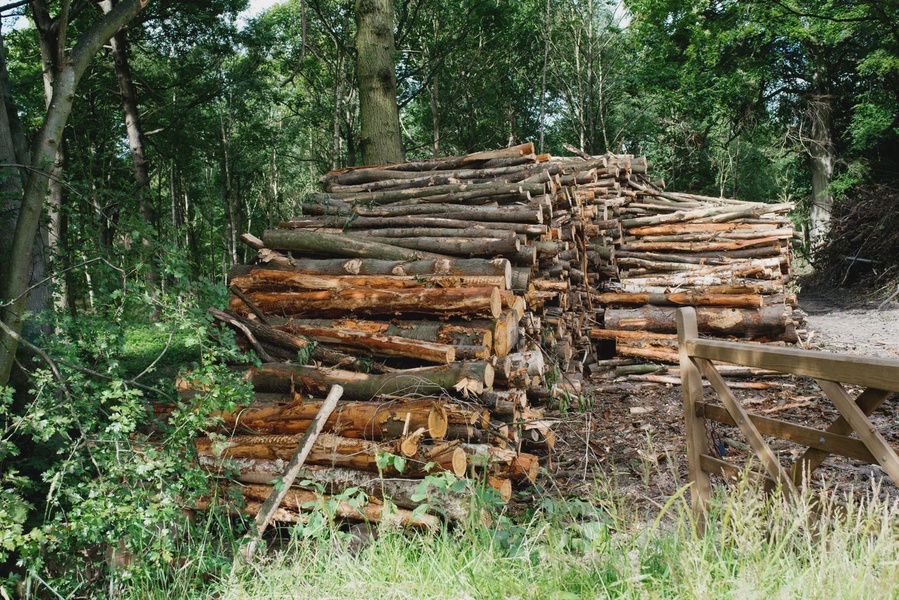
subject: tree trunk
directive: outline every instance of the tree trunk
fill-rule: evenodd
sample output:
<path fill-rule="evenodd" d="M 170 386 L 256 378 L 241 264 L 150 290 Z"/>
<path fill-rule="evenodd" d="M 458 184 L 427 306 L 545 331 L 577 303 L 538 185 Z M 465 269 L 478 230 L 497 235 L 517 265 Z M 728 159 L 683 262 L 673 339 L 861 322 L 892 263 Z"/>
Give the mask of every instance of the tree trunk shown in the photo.
<path fill-rule="evenodd" d="M 42 125 L 34 140 L 31 155 L 31 174 L 28 178 L 17 220 L 15 234 L 7 259 L 10 267 L 3 297 L 12 300 L 2 313 L 2 320 L 17 334 L 22 331 L 22 318 L 28 297 L 28 289 L 30 285 L 34 242 L 38 232 L 48 181 L 46 166 L 54 162 L 60 146 L 65 126 L 71 112 L 77 86 L 90 61 L 110 38 L 145 6 L 146 0 L 125 0 L 104 16 L 82 35 L 69 55 L 59 65 L 53 84 L 53 94 Z M 0 387 L 7 384 L 18 343 L 12 337 L 4 335 L 0 337 Z"/>
<path fill-rule="evenodd" d="M 810 136 L 808 142 L 809 162 L 811 174 L 812 195 L 809 219 L 809 242 L 814 246 L 819 245 L 829 231 L 833 200 L 830 188 L 833 174 L 834 156 L 831 134 L 832 125 L 831 121 L 832 115 L 831 97 L 827 94 L 816 94 L 809 98 L 809 116 L 811 121 Z"/>
<path fill-rule="evenodd" d="M 152 299 L 159 300 L 159 275 L 155 254 L 155 240 L 157 233 L 156 211 L 150 198 L 151 190 L 148 161 L 146 157 L 143 130 L 138 109 L 136 89 L 133 82 L 128 55 L 128 42 L 124 31 L 118 31 L 110 41 L 113 61 L 120 94 L 132 161 L 135 189 L 135 196 L 145 227 L 141 242 L 147 262 L 146 283 Z M 161 309 L 158 302 L 154 301 L 150 309 L 150 321 L 159 320 Z M 108 14 L 112 9 L 114 0 L 104 0 L 99 3 L 102 11 Z"/>
<path fill-rule="evenodd" d="M 394 16 L 392 0 L 356 0 L 356 41 L 361 129 L 361 141 L 364 163 L 373 165 L 402 162 L 403 157 L 398 108 L 396 98 L 396 77 L 393 59 L 394 47 Z"/>

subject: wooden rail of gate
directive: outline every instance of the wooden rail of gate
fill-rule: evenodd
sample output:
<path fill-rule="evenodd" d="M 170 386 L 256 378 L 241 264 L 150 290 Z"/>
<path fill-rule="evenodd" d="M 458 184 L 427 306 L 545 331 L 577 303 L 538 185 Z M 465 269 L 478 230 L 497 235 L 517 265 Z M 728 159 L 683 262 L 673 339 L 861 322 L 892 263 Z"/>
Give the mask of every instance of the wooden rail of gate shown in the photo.
<path fill-rule="evenodd" d="M 709 473 L 732 476 L 740 472 L 736 466 L 708 454 L 709 443 L 706 432 L 706 421 L 710 420 L 738 427 L 765 469 L 767 483 L 779 485 L 786 495 L 795 494 L 798 485 L 832 453 L 879 466 L 899 485 L 899 456 L 867 417 L 894 392 L 899 392 L 899 360 L 873 358 L 699 338 L 695 311 L 691 307 L 677 310 L 677 322 L 690 480 L 693 484 L 692 505 L 697 518 L 704 516 L 708 505 L 710 489 Z M 841 415 L 825 431 L 777 419 L 751 414 L 744 409 L 713 364 L 713 360 L 814 378 Z M 784 469 L 763 436 L 779 438 L 809 447 L 789 472 Z M 703 401 L 702 376 L 706 378 L 721 400 L 721 405 L 707 403 Z M 842 384 L 861 386 L 864 390 L 853 399 Z M 854 432 L 858 438 L 849 437 Z"/>

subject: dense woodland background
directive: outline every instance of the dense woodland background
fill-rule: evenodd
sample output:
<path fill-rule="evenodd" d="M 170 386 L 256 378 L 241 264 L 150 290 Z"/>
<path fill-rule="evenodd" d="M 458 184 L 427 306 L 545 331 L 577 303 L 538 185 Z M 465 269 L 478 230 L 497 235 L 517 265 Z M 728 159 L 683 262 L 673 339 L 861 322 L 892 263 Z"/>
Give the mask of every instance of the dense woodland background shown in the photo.
<path fill-rule="evenodd" d="M 159 320 L 158 338 L 185 336 L 188 356 L 214 371 L 202 321 L 190 311 L 219 299 L 229 266 L 248 258 L 237 237 L 296 215 L 324 171 L 363 162 L 369 140 L 360 129 L 358 72 L 366 65 L 355 49 L 357 0 L 288 0 L 249 20 L 239 17 L 246 0 L 119 2 L 9 0 L 1 5 L 0 117 L 0 274 L 5 325 L 22 318 L 24 351 L 13 365 L 9 330 L 2 338 L 11 385 L 0 403 L 5 430 L 0 440 L 0 564 L 49 570 L 54 554 L 131 535 L 155 537 L 126 519 L 120 526 L 110 515 L 131 511 L 151 520 L 174 511 L 147 485 L 127 491 L 113 484 L 141 474 L 85 442 L 98 436 L 120 441 L 137 431 L 145 395 L 165 393 L 123 355 L 128 326 Z M 797 223 L 826 223 L 832 198 L 841 228 L 836 242 L 818 256 L 837 264 L 846 257 L 896 261 L 895 188 L 899 173 L 899 2 L 895 0 L 622 0 L 395 0 L 394 55 L 402 151 L 406 160 L 454 155 L 534 140 L 540 152 L 563 154 L 565 143 L 585 152 L 645 154 L 670 189 L 758 201 L 798 203 Z M 149 471 L 162 482 L 179 470 L 174 461 L 157 457 Z M 93 481 L 95 496 L 70 493 L 76 481 Z M 83 523 L 75 538 L 61 534 L 62 523 Z M 39 229 L 35 239 L 15 237 L 30 221 Z M 847 228 L 847 214 L 867 224 L 864 231 Z M 70 100 L 72 112 L 60 122 L 60 107 Z M 29 298 L 28 313 L 12 309 Z M 149 496 L 156 512 L 145 515 Z"/>

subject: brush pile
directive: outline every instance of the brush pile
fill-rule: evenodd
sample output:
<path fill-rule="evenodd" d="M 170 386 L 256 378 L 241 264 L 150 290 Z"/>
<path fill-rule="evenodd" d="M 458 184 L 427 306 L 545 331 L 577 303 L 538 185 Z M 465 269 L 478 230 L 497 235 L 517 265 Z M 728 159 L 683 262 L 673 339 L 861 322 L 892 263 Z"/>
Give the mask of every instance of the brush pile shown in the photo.
<path fill-rule="evenodd" d="M 232 328 L 245 348 L 255 350 L 263 364 L 245 371 L 256 392 L 256 402 L 222 418 L 224 432 L 238 433 L 222 444 L 198 440 L 199 457 L 212 469 L 223 468 L 220 459 L 231 459 L 241 481 L 258 485 L 277 475 L 333 383 L 344 387 L 344 397 L 308 461 L 306 477 L 330 494 L 359 488 L 375 505 L 388 495 L 410 515 L 422 502 L 417 478 L 444 471 L 478 480 L 508 501 L 514 485 L 535 481 L 539 454 L 548 456 L 556 440 L 539 404 L 577 400 L 585 373 L 603 373 L 635 358 L 677 362 L 673 306 L 698 306 L 701 331 L 721 336 L 788 341 L 796 338 L 783 285 L 789 274 L 789 243 L 794 234 L 783 214 L 791 207 L 671 194 L 648 182 L 646 159 L 627 156 L 536 157 L 531 144 L 437 160 L 333 171 L 322 178 L 324 192 L 312 194 L 301 215 L 244 242 L 258 250 L 257 264 L 234 267 L 230 281 L 233 296 L 227 311 L 209 310 L 218 321 Z M 435 508 L 449 518 L 465 518 L 468 502 L 447 495 Z M 263 492 L 247 486 L 243 496 L 250 507 Z"/>

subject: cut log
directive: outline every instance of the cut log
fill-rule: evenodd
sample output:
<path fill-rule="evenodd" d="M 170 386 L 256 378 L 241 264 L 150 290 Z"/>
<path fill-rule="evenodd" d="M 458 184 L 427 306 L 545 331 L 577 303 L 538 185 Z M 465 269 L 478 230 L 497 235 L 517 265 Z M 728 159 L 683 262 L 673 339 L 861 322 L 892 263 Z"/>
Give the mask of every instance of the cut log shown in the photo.
<path fill-rule="evenodd" d="M 392 453 L 394 445 L 361 439 L 347 438 L 330 434 L 321 434 L 305 462 L 311 465 L 334 466 L 362 470 L 375 473 L 379 471 L 378 456 Z M 194 441 L 199 457 L 244 459 L 274 459 L 289 460 L 300 436 L 289 436 L 234 436 L 223 442 L 214 442 L 208 438 L 199 438 Z M 409 459 L 402 473 L 389 463 L 382 470 L 386 476 L 395 477 L 401 475 L 420 478 L 431 472 L 449 471 L 460 477 L 465 475 L 467 465 L 465 452 L 454 444 L 443 444 L 436 446 L 421 445 L 419 456 Z M 433 462 L 431 470 L 424 468 Z"/>
<path fill-rule="evenodd" d="M 361 335 L 373 335 L 377 334 L 448 345 L 455 347 L 457 359 L 461 359 L 460 348 L 465 346 L 490 347 L 493 342 L 495 325 L 488 321 L 475 323 L 463 321 L 455 322 L 408 320 L 397 320 L 389 322 L 348 319 L 275 319 L 271 322 L 276 328 L 304 336 L 323 329 L 330 329 L 355 332 Z"/>
<path fill-rule="evenodd" d="M 643 305 L 666 306 L 714 306 L 748 308 L 760 308 L 764 305 L 762 296 L 757 294 L 715 294 L 700 292 L 675 292 L 659 294 L 647 293 L 631 293 L 616 292 L 599 294 L 597 299 L 601 304 L 612 305 Z"/>
<path fill-rule="evenodd" d="M 339 290 L 357 288 L 400 289 L 431 287 L 447 288 L 452 287 L 495 287 L 506 290 L 506 278 L 501 275 L 454 276 L 448 275 L 324 275 L 262 269 L 256 269 L 247 274 L 232 277 L 230 286 L 245 293 L 256 292 L 278 292 L 328 290 Z"/>
<path fill-rule="evenodd" d="M 439 524 L 439 518 L 430 514 L 414 514 L 410 510 L 398 508 L 387 511 L 382 503 L 372 502 L 368 500 L 364 503 L 353 502 L 330 497 L 326 495 L 302 489 L 289 489 L 284 492 L 283 502 L 273 514 L 273 521 L 292 523 L 305 522 L 305 514 L 327 504 L 334 509 L 336 517 L 350 520 L 389 524 L 395 526 L 435 529 Z M 243 496 L 243 508 L 241 509 L 244 514 L 255 514 L 262 506 L 262 502 L 272 493 L 272 485 L 248 484 L 234 487 L 231 491 L 238 492 Z M 224 489 L 219 496 L 226 497 L 230 494 Z M 200 506 L 210 506 L 207 502 Z"/>
<path fill-rule="evenodd" d="M 445 436 L 448 418 L 442 402 L 433 400 L 410 400 L 386 403 L 376 402 L 341 402 L 325 423 L 324 431 L 345 437 L 375 440 L 399 439 L 405 429 L 423 428 L 431 438 L 437 439 Z M 222 428 L 227 431 L 261 435 L 289 435 L 305 431 L 322 404 L 320 401 L 304 400 L 298 396 L 291 402 L 284 404 L 258 403 L 239 408 L 232 412 L 212 413 L 222 419 Z"/>
<path fill-rule="evenodd" d="M 344 349 L 350 349 L 363 352 L 369 355 L 385 357 L 406 357 L 441 364 L 447 364 L 456 361 L 456 352 L 453 346 L 447 344 L 416 340 L 405 337 L 366 332 L 355 328 L 347 328 L 335 326 L 326 327 L 305 323 L 300 320 L 291 320 L 277 329 L 318 342 L 332 344 Z"/>
<path fill-rule="evenodd" d="M 338 495 L 350 488 L 357 488 L 369 496 L 383 500 L 388 499 L 399 507 L 413 510 L 425 502 L 431 511 L 451 520 L 466 523 L 470 517 L 471 497 L 470 487 L 458 492 L 437 488 L 434 484 L 415 479 L 383 477 L 373 473 L 344 468 L 307 465 L 299 474 L 298 481 L 308 481 L 324 490 L 327 494 Z M 283 469 L 284 461 L 277 459 L 236 459 L 225 462 L 204 457 L 200 463 L 201 467 L 215 474 L 236 470 L 235 480 L 244 483 L 269 484 Z M 428 494 L 425 500 L 412 500 L 420 493 Z M 305 487 L 296 483 L 295 487 Z"/>
<path fill-rule="evenodd" d="M 274 293 L 268 292 L 255 292 L 246 295 L 255 305 L 266 314 L 293 316 L 333 317 L 353 313 L 371 315 L 415 314 L 456 315 L 475 315 L 497 317 L 501 314 L 502 298 L 500 290 L 487 287 L 461 288 L 421 288 L 386 290 L 359 288 L 331 291 L 295 292 Z M 237 298 L 232 298 L 228 309 L 237 314 L 245 315 L 249 312 L 245 304 Z"/>
<path fill-rule="evenodd" d="M 795 342 L 795 330 L 791 334 L 788 327 L 791 321 L 789 308 L 782 306 L 770 306 L 755 310 L 731 308 L 700 307 L 696 309 L 700 332 L 753 339 L 763 338 Z M 613 329 L 645 330 L 663 333 L 676 333 L 675 309 L 664 308 L 652 306 L 645 306 L 637 309 L 606 309 L 604 317 L 606 327 Z"/>
<path fill-rule="evenodd" d="M 246 376 L 258 392 L 291 392 L 295 389 L 305 390 L 312 394 L 324 394 L 331 385 L 338 384 L 344 388 L 344 397 L 349 400 L 369 401 L 379 395 L 403 396 L 422 395 L 437 395 L 454 390 L 459 393 L 479 393 L 493 386 L 494 369 L 488 362 L 457 362 L 445 366 L 410 369 L 385 374 L 373 375 L 335 369 L 321 369 L 316 367 L 277 363 L 265 364 L 247 371 Z"/>
<path fill-rule="evenodd" d="M 536 456 L 494 446 L 482 444 L 461 444 L 461 447 L 468 456 L 471 463 L 476 469 L 483 470 L 492 475 L 513 479 L 515 481 L 525 481 L 533 483 L 536 479 L 539 469 L 539 461 Z"/>
<path fill-rule="evenodd" d="M 437 259 L 446 257 L 436 254 L 417 251 L 390 245 L 350 238 L 346 236 L 303 230 L 291 230 L 278 229 L 266 231 L 263 235 L 263 240 L 267 247 L 279 250 L 297 251 L 312 254 L 328 254 L 334 256 L 369 258 L 386 260 L 411 261 L 425 259 Z"/>
<path fill-rule="evenodd" d="M 500 276 L 505 278 L 506 282 L 504 289 L 510 289 L 512 273 L 509 261 L 503 258 L 493 259 L 453 259 L 449 258 L 414 261 L 400 261 L 354 258 L 356 259 L 295 259 L 289 267 L 280 266 L 261 268 L 243 265 L 234 267 L 231 272 L 231 278 L 249 275 L 258 270 L 280 270 L 322 275 L 380 275 L 405 276 L 428 276 L 432 275 L 461 277 L 492 276 Z"/>

